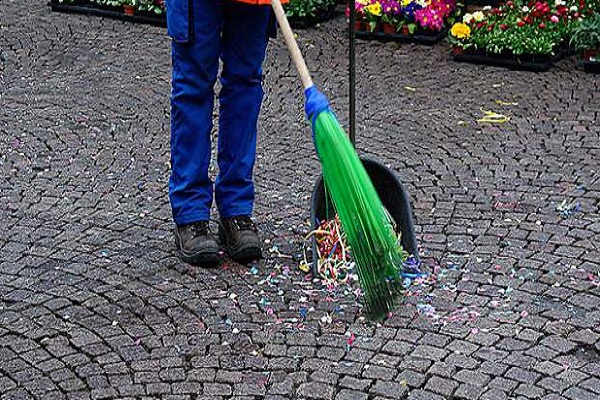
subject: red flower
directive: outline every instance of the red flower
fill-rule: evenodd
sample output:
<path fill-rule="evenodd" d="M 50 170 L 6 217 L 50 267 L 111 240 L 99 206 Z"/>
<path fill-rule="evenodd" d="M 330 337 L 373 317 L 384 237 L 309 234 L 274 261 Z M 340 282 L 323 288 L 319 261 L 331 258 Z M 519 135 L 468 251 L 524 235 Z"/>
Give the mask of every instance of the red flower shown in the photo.
<path fill-rule="evenodd" d="M 517 24 L 518 27 L 523 27 L 525 24 L 525 22 L 523 21 L 518 21 Z"/>
<path fill-rule="evenodd" d="M 499 25 L 500 29 L 503 30 L 507 30 L 509 28 L 508 25 L 504 24 Z"/>
<path fill-rule="evenodd" d="M 543 29 L 547 26 L 542 22 L 538 25 L 540 29 Z"/>

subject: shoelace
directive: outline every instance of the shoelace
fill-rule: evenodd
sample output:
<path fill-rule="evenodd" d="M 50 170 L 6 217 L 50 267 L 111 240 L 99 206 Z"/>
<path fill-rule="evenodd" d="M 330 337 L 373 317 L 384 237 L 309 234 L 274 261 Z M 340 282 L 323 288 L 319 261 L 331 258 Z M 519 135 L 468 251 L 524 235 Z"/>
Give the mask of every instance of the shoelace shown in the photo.
<path fill-rule="evenodd" d="M 248 217 L 242 216 L 244 217 L 234 217 L 230 219 L 230 223 L 238 230 L 251 230 L 255 231 L 257 230 L 255 225 L 253 221 Z"/>
<path fill-rule="evenodd" d="M 190 230 L 194 236 L 203 236 L 208 234 L 209 232 L 209 224 L 205 221 L 200 221 L 202 222 L 198 222 L 191 225 Z"/>

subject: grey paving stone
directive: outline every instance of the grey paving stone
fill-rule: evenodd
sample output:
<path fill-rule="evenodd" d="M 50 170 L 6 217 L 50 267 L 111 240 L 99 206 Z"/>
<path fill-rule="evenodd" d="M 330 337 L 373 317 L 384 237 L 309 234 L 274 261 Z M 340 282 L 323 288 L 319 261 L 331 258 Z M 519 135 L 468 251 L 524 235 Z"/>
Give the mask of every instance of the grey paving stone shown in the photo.
<path fill-rule="evenodd" d="M 564 392 L 564 396 L 569 399 L 574 400 L 588 400 L 597 399 L 598 395 L 594 393 L 581 388 L 571 387 Z"/>
<path fill-rule="evenodd" d="M 501 390 L 507 392 L 511 392 L 518 386 L 518 382 L 508 379 L 501 377 L 494 377 L 489 384 L 489 387 Z"/>
<path fill-rule="evenodd" d="M 408 387 L 397 382 L 376 381 L 374 385 L 370 388 L 369 393 L 382 396 L 393 399 L 400 399 L 404 398 L 408 394 Z"/>
<path fill-rule="evenodd" d="M 408 396 L 408 400 L 443 400 L 443 397 L 437 394 L 428 391 L 422 390 L 412 390 Z"/>
<path fill-rule="evenodd" d="M 447 397 L 451 397 L 454 391 L 460 384 L 452 380 L 434 376 L 427 381 L 427 383 L 425 386 L 425 390 L 437 393 L 443 396 Z"/>
<path fill-rule="evenodd" d="M 540 374 L 532 371 L 516 367 L 513 367 L 506 372 L 505 377 L 511 379 L 515 380 L 519 382 L 531 384 L 535 384 L 538 379 L 540 378 Z"/>
<path fill-rule="evenodd" d="M 571 385 L 575 385 L 579 383 L 583 380 L 589 377 L 588 376 L 588 375 L 578 371 L 574 370 L 568 370 L 563 372 L 556 376 L 559 379 L 566 382 Z"/>
<path fill-rule="evenodd" d="M 597 377 L 591 377 L 591 378 L 581 383 L 581 387 L 587 390 L 600 394 L 600 379 Z"/>
<path fill-rule="evenodd" d="M 400 372 L 396 378 L 396 381 L 403 383 L 407 385 L 412 388 L 418 388 L 422 387 L 426 380 L 426 375 L 418 372 L 406 369 Z M 431 368 L 429 373 L 436 373 L 432 371 L 434 366 Z"/>
<path fill-rule="evenodd" d="M 537 385 L 547 390 L 552 392 L 561 393 L 570 386 L 567 382 L 550 377 L 546 377 L 539 381 Z"/>
<path fill-rule="evenodd" d="M 203 394 L 209 396 L 231 396 L 233 391 L 231 385 L 220 383 L 205 383 L 203 387 L 204 387 Z"/>
<path fill-rule="evenodd" d="M 542 397 L 545 393 L 544 389 L 540 387 L 534 385 L 524 384 L 520 384 L 514 392 L 514 394 L 527 397 L 533 399 L 538 399 Z"/>
<path fill-rule="evenodd" d="M 454 393 L 454 397 L 461 399 L 478 399 L 482 396 L 486 389 L 468 384 L 461 384 Z"/>
<path fill-rule="evenodd" d="M 303 398 L 314 399 L 333 399 L 335 389 L 333 386 L 318 382 L 308 382 L 300 385 L 297 392 L 299 396 Z"/>
<path fill-rule="evenodd" d="M 499 389 L 488 389 L 481 397 L 482 400 L 504 400 L 508 399 L 508 395 L 503 391 Z"/>
<path fill-rule="evenodd" d="M 461 370 L 454 376 L 459 382 L 466 383 L 477 386 L 485 386 L 489 382 L 490 378 L 486 375 L 478 372 L 467 370 Z"/>
<path fill-rule="evenodd" d="M 335 400 L 367 400 L 369 396 L 365 393 L 359 391 L 346 389 L 343 389 L 336 395 Z"/>

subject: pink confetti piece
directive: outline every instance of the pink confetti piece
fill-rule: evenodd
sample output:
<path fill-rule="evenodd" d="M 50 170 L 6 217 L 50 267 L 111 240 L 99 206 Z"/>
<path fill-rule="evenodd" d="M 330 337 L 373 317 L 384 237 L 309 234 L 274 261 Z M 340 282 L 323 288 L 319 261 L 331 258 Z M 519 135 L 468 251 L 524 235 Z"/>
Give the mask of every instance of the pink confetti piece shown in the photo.
<path fill-rule="evenodd" d="M 527 317 L 529 315 L 527 311 L 526 310 L 522 310 L 524 311 L 521 311 L 520 316 L 523 318 Z"/>
<path fill-rule="evenodd" d="M 347 345 L 349 348 L 352 347 L 355 341 L 356 337 L 354 333 L 352 333 L 348 339 L 347 341 Z"/>

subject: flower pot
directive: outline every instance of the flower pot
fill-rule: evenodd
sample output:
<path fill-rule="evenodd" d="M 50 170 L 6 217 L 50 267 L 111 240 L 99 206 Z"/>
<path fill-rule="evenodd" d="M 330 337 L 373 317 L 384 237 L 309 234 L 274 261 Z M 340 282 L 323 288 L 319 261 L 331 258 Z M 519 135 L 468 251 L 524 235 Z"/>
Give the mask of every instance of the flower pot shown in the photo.
<path fill-rule="evenodd" d="M 593 61 L 598 60 L 598 54 L 599 50 L 597 49 L 588 49 L 583 52 L 583 55 L 584 61 Z"/>
<path fill-rule="evenodd" d="M 130 5 L 123 5 L 124 13 L 125 15 L 130 16 L 134 16 L 135 12 L 135 7 Z"/>
<path fill-rule="evenodd" d="M 384 33 L 387 34 L 395 34 L 396 32 L 396 28 L 393 24 L 389 23 L 383 23 L 382 28 Z"/>
<path fill-rule="evenodd" d="M 403 25 L 402 28 L 402 34 L 407 36 L 410 35 L 410 31 L 407 25 Z"/>
<path fill-rule="evenodd" d="M 460 55 L 464 54 L 464 48 L 463 48 L 459 46 L 454 46 L 452 49 L 452 54 L 456 55 Z"/>

